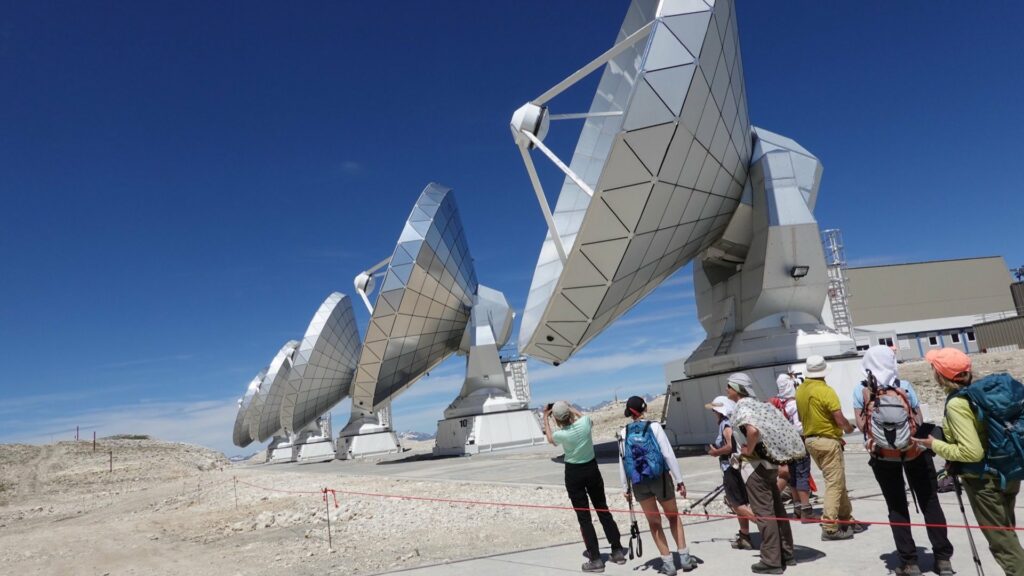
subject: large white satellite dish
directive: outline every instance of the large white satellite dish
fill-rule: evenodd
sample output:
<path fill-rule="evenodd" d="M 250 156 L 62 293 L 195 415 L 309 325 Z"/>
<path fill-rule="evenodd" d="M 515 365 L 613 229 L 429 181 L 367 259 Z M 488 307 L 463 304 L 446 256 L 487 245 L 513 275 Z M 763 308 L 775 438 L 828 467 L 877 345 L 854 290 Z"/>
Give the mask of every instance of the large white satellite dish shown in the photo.
<path fill-rule="evenodd" d="M 244 448 L 253 442 L 254 438 L 250 434 L 249 410 L 252 400 L 259 390 L 261 384 L 266 375 L 267 368 L 263 368 L 250 382 L 243 397 L 239 398 L 238 405 L 239 407 L 233 430 L 233 441 L 236 446 Z"/>
<path fill-rule="evenodd" d="M 462 391 L 445 416 L 480 421 L 477 412 L 505 413 L 505 417 L 521 421 L 525 403 L 511 396 L 497 350 L 510 335 L 512 316 L 502 293 L 479 286 L 453 194 L 449 188 L 431 182 L 421 193 L 408 218 L 391 257 L 356 277 L 354 284 L 372 314 L 352 389 L 353 418 L 339 436 L 339 457 L 366 455 L 397 450 L 387 413 L 391 400 L 451 355 L 461 351 L 473 355 Z M 515 426 L 516 434 L 528 436 L 527 445 L 540 440 L 540 432 L 533 415 L 526 414 L 534 426 Z M 377 275 L 383 276 L 374 306 L 366 294 L 374 289 Z M 466 444 L 466 439 L 453 438 L 453 451 Z M 479 446 L 480 433 L 473 437 L 473 447 Z"/>
<path fill-rule="evenodd" d="M 360 352 L 361 345 L 351 300 L 341 293 L 334 292 L 322 303 L 310 323 L 303 339 L 296 351 L 288 376 L 286 393 L 283 399 L 280 415 L 281 427 L 287 432 L 292 433 L 299 430 L 329 410 L 348 395 Z"/>
<path fill-rule="evenodd" d="M 822 322 L 827 286 L 825 263 L 813 210 L 822 169 L 816 158 L 789 138 L 751 127 L 748 117 L 733 0 L 633 0 L 613 48 L 515 112 L 511 127 L 548 226 L 531 287 L 520 332 L 520 346 L 528 355 L 559 365 L 678 269 L 693 259 L 698 315 L 709 336 L 686 361 L 666 365 L 670 399 L 666 420 L 674 444 L 703 443 L 714 436 L 714 424 L 702 405 L 721 389 L 730 371 L 745 370 L 770 383 L 776 373 L 797 369 L 800 361 L 812 354 L 825 355 L 839 373 L 855 354 L 855 343 Z M 605 68 L 588 113 L 550 114 L 547 102 L 588 74 Z M 586 120 L 571 162 L 567 165 L 542 143 L 552 121 L 576 118 Z M 566 174 L 554 212 L 550 210 L 530 153 L 536 148 Z"/>
<path fill-rule="evenodd" d="M 347 296 L 335 291 L 326 298 L 314 315 L 301 342 L 294 353 L 287 379 L 280 388 L 283 392 L 279 416 L 280 428 L 289 436 L 299 462 L 334 459 L 335 455 L 329 410 L 348 395 L 358 359 L 361 345 L 351 301 Z"/>
<path fill-rule="evenodd" d="M 263 442 L 282 433 L 280 422 L 280 408 L 293 355 L 299 344 L 297 340 L 290 340 L 282 347 L 272 360 L 258 392 L 254 397 L 250 408 L 251 412 L 250 434 L 256 441 Z"/>
<path fill-rule="evenodd" d="M 713 9 L 703 2 L 640 0 L 632 2 L 613 48 L 516 112 L 511 126 L 549 226 L 534 275 L 520 331 L 520 348 L 532 356 L 555 364 L 563 362 L 664 280 L 721 237 L 742 196 L 751 152 L 750 131 L 732 2 L 717 2 Z M 549 114 L 547 104 L 552 98 L 601 66 L 605 67 L 590 110 L 584 114 Z M 566 166 L 542 142 L 550 120 L 581 118 L 586 119 L 571 162 Z M 566 174 L 553 214 L 550 210 L 528 150 L 535 148 L 547 155 Z"/>

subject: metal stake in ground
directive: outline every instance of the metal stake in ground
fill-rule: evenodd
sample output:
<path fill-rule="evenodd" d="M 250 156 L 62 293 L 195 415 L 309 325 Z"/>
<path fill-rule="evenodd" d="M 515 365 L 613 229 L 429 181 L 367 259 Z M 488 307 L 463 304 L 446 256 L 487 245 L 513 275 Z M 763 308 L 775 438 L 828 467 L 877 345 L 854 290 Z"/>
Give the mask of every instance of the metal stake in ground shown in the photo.
<path fill-rule="evenodd" d="M 93 435 L 93 445 L 92 447 L 94 453 L 96 450 L 96 433 L 94 430 Z"/>
<path fill-rule="evenodd" d="M 330 509 L 328 497 L 328 489 L 324 487 L 323 492 L 323 498 L 325 505 L 325 509 L 327 521 L 327 529 L 329 549 L 333 549 L 332 540 L 331 530 L 330 515 Z"/>
<path fill-rule="evenodd" d="M 110 450 L 109 453 L 109 472 L 112 473 L 112 450 Z"/>

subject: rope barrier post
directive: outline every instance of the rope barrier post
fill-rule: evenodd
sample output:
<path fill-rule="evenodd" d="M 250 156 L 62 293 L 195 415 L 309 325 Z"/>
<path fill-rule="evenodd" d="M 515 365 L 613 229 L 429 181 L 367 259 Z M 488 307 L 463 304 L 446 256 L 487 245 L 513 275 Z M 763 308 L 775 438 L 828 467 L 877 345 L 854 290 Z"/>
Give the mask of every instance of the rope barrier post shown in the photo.
<path fill-rule="evenodd" d="M 329 549 L 333 549 L 332 537 L 331 530 L 330 511 L 330 507 L 328 497 L 328 492 L 327 488 L 323 488 L 323 498 L 325 505 L 325 509 L 327 520 L 327 529 Z"/>
<path fill-rule="evenodd" d="M 110 450 L 109 453 L 109 472 L 112 473 L 112 450 Z"/>
<path fill-rule="evenodd" d="M 76 426 L 76 431 L 75 440 L 76 442 L 79 441 L 79 426 Z"/>
<path fill-rule="evenodd" d="M 96 433 L 94 430 L 93 435 L 93 444 L 92 448 L 94 453 L 96 450 Z"/>
<path fill-rule="evenodd" d="M 235 508 L 237 511 L 238 507 L 238 503 L 237 484 L 237 476 L 235 476 L 234 478 L 233 476 L 234 492 Z"/>

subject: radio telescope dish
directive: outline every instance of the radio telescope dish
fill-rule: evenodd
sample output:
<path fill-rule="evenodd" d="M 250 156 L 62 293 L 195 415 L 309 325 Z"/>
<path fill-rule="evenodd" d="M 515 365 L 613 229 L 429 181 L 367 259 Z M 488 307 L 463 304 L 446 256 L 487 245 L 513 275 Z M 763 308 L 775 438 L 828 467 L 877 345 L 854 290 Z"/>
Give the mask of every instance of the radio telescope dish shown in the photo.
<path fill-rule="evenodd" d="M 557 364 L 563 362 L 667 278 L 722 235 L 741 199 L 751 155 L 751 138 L 733 2 L 720 0 L 712 7 L 698 1 L 633 0 L 622 26 L 615 47 L 522 108 L 513 116 L 512 129 L 550 229 L 540 253 L 523 316 L 519 348 L 533 357 Z M 589 112 L 582 114 L 548 114 L 547 102 L 601 66 L 604 70 Z M 551 120 L 586 119 L 571 162 L 566 166 L 542 142 Z M 554 211 L 550 211 L 529 150 L 538 148 L 566 174 Z"/>
<path fill-rule="evenodd" d="M 374 268 L 387 267 L 371 316 L 352 389 L 353 418 L 357 409 L 369 412 L 398 394 L 435 366 L 459 349 L 477 287 L 477 281 L 455 201 L 451 189 L 431 182 L 421 193 L 405 225 L 391 258 Z M 373 270 L 356 278 L 370 277 Z"/>
<path fill-rule="evenodd" d="M 250 409 L 250 436 L 261 443 L 281 431 L 280 420 L 280 410 L 289 370 L 291 366 L 293 354 L 299 345 L 299 341 L 291 340 L 284 345 L 273 359 L 261 384 L 259 392 L 254 396 Z"/>
<path fill-rule="evenodd" d="M 291 368 L 283 385 L 284 392 L 280 412 L 280 426 L 287 434 L 295 433 L 327 412 L 348 395 L 359 356 L 361 344 L 351 300 L 341 293 L 333 292 L 319 307 L 293 357 Z"/>
<path fill-rule="evenodd" d="M 267 368 L 264 368 L 251 380 L 243 397 L 238 400 L 239 408 L 233 430 L 233 441 L 236 446 L 243 448 L 247 446 L 253 441 L 253 437 L 249 435 L 250 429 L 248 416 L 251 404 L 254 397 L 257 393 L 263 380 L 266 375 Z"/>

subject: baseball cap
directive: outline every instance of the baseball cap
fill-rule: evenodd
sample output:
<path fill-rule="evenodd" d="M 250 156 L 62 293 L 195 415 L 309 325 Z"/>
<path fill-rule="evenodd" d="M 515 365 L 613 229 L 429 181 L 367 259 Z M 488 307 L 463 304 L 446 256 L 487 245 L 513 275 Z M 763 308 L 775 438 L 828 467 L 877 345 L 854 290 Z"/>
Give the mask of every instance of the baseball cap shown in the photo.
<path fill-rule="evenodd" d="M 926 353 L 925 357 L 926 361 L 930 363 L 938 373 L 949 380 L 953 380 L 959 375 L 966 372 L 970 372 L 972 367 L 972 361 L 970 357 L 962 351 L 955 348 L 948 347 L 937 350 L 931 350 Z"/>
<path fill-rule="evenodd" d="M 554 417 L 558 420 L 564 420 L 568 418 L 571 413 L 569 404 L 565 401 L 559 400 L 553 404 L 551 412 Z"/>
<path fill-rule="evenodd" d="M 624 416 L 629 417 L 638 417 L 646 410 L 647 406 L 645 400 L 638 396 L 631 396 L 626 403 L 626 407 L 624 411 Z"/>

